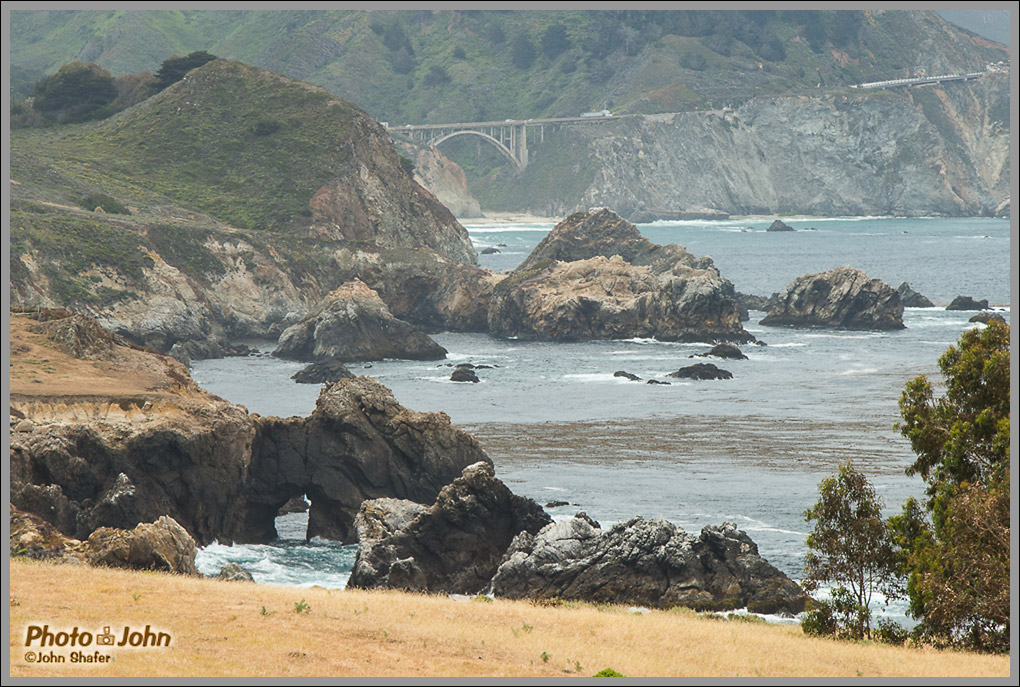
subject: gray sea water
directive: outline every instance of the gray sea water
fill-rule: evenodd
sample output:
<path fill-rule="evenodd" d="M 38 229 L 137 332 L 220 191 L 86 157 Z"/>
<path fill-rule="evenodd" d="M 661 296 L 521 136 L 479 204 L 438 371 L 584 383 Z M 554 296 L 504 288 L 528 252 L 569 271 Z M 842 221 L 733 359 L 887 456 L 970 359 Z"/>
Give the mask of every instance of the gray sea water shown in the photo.
<path fill-rule="evenodd" d="M 914 457 L 908 442 L 893 428 L 899 418 L 897 402 L 906 382 L 921 373 L 938 380 L 937 358 L 969 327 L 970 313 L 943 309 L 957 294 L 988 299 L 1009 321 L 1011 235 L 1008 221 L 989 218 L 783 218 L 798 232 L 766 233 L 770 220 L 662 222 L 638 226 L 655 243 L 679 243 L 698 256 L 709 255 L 738 291 L 768 296 L 798 276 L 848 263 L 896 287 L 903 280 L 936 303 L 936 308 L 905 310 L 906 329 L 889 333 L 760 326 L 764 313 L 753 311 L 745 328 L 768 345 L 742 347 L 749 360 L 713 362 L 733 373 L 732 380 L 647 385 L 643 380 L 664 378 L 710 346 L 636 340 L 552 344 L 501 339 L 482 334 L 442 333 L 432 337 L 450 352 L 446 362 L 385 361 L 351 366 L 353 372 L 373 376 L 392 389 L 399 402 L 415 410 L 447 412 L 453 422 L 474 434 L 493 460 L 497 474 L 514 492 L 546 503 L 567 502 L 547 509 L 558 520 L 582 510 L 605 525 L 636 515 L 665 518 L 695 534 L 705 525 L 731 521 L 751 535 L 763 556 L 794 579 L 801 578 L 808 529 L 803 513 L 817 500 L 819 483 L 849 459 L 868 474 L 891 515 L 909 496 L 922 497 L 924 483 L 903 473 Z M 343 587 L 354 558 L 354 548 L 323 541 L 305 542 L 301 513 L 279 519 L 280 542 L 261 546 L 211 546 L 199 552 L 198 568 L 211 574 L 227 561 L 240 562 L 263 584 Z M 319 386 L 296 384 L 288 378 L 303 365 L 266 356 L 196 361 L 192 376 L 206 389 L 263 415 L 306 415 L 313 409 Z M 499 270 L 515 268 L 553 225 L 466 225 L 476 248 L 497 247 L 501 253 L 479 257 L 482 266 Z M 461 361 L 494 366 L 479 371 L 479 385 L 450 382 L 451 366 Z M 612 376 L 617 369 L 641 376 L 641 383 Z M 901 617 L 902 604 L 889 612 Z"/>

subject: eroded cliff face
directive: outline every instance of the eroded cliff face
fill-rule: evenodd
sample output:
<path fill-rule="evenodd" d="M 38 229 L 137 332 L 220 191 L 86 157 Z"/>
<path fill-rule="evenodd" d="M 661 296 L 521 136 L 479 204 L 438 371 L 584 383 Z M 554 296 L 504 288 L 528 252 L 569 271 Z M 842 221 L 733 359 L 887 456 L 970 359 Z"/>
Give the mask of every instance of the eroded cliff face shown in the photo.
<path fill-rule="evenodd" d="M 709 209 L 734 214 L 799 213 L 817 215 L 942 215 L 959 216 L 1000 214 L 1009 194 L 1009 75 L 992 74 L 976 82 L 914 88 L 904 93 L 867 91 L 843 96 L 757 98 L 735 109 L 629 117 L 600 127 L 564 127 L 534 151 L 534 161 L 524 173 L 520 192 L 510 209 L 562 215 L 593 206 L 610 206 L 626 217 Z M 588 150 L 586 159 L 570 161 L 592 180 L 564 198 L 561 187 L 538 182 L 556 173 L 559 150 Z"/>
<path fill-rule="evenodd" d="M 354 516 L 366 498 L 393 497 L 429 502 L 469 464 L 491 462 L 473 437 L 451 425 L 444 413 L 416 413 L 400 406 L 384 386 L 368 377 L 345 379 L 325 387 L 309 418 L 262 418 L 197 388 L 182 364 L 164 355 L 127 346 L 81 316 L 60 316 L 41 327 L 22 315 L 12 315 L 10 495 L 13 506 L 45 519 L 66 536 L 84 540 L 100 527 L 128 529 L 168 514 L 203 545 L 215 540 L 261 542 L 275 538 L 274 519 L 289 498 L 306 494 L 311 501 L 309 535 L 350 541 Z"/>
<path fill-rule="evenodd" d="M 414 179 L 429 191 L 458 218 L 471 218 L 483 216 L 478 200 L 472 194 L 468 186 L 466 175 L 461 167 L 437 150 L 423 145 L 416 145 L 398 140 L 397 145 L 400 152 L 414 163 Z"/>

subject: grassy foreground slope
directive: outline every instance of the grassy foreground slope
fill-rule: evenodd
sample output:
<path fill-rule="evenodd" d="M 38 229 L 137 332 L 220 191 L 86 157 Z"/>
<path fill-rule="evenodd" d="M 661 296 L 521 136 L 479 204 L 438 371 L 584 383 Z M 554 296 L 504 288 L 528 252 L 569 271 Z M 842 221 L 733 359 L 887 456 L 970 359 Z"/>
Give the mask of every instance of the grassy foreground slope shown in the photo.
<path fill-rule="evenodd" d="M 16 559 L 10 560 L 10 674 L 23 677 L 176 676 L 489 676 L 588 677 L 608 667 L 626 676 L 685 676 L 1008 677 L 1009 657 L 845 643 L 805 637 L 797 625 L 770 625 L 703 618 L 689 611 L 636 613 L 626 608 L 579 605 L 545 606 L 524 602 L 463 600 L 391 592 L 284 588 L 141 572 L 74 567 Z M 92 632 L 109 624 L 117 635 L 127 626 L 140 630 L 148 625 L 173 637 L 168 648 L 97 647 L 116 656 L 110 664 L 27 663 L 25 641 L 28 624 L 48 623 L 54 632 L 76 626 Z"/>

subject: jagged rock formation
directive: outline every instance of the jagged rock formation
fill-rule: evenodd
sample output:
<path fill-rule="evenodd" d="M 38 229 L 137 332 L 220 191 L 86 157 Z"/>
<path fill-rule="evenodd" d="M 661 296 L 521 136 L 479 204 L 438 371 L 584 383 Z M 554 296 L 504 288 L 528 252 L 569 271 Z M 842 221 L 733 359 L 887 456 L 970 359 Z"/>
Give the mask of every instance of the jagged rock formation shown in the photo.
<path fill-rule="evenodd" d="M 521 532 L 536 533 L 552 521 L 537 502 L 513 494 L 502 482 L 495 478 L 491 464 L 480 463 L 466 467 L 462 475 L 442 489 L 433 505 L 423 510 L 413 509 L 386 525 L 369 513 L 378 506 L 373 502 L 366 503 L 361 520 L 378 523 L 371 533 L 364 527 L 359 531 L 372 537 L 360 540 L 358 553 L 348 584 L 354 588 L 385 587 L 421 591 L 470 594 L 485 591 L 511 541 Z"/>
<path fill-rule="evenodd" d="M 983 310 L 988 309 L 989 305 L 987 298 L 979 301 L 969 296 L 957 296 L 946 308 L 946 310 L 957 311 Z"/>
<path fill-rule="evenodd" d="M 304 493 L 311 502 L 307 534 L 350 543 L 354 542 L 354 519 L 363 501 L 386 496 L 422 502 L 432 501 L 443 487 L 459 476 L 466 465 L 490 461 L 473 436 L 452 426 L 444 413 L 420 413 L 401 407 L 387 388 L 369 377 L 356 377 L 325 386 L 309 418 L 256 418 L 257 433 L 252 445 L 251 462 L 245 486 L 246 508 L 244 525 L 233 534 L 237 541 L 266 541 L 275 537 L 275 518 L 281 506 L 294 496 Z"/>
<path fill-rule="evenodd" d="M 318 362 L 335 361 L 339 362 L 372 361 L 390 358 L 424 360 L 445 359 L 446 350 L 407 323 L 394 317 L 377 293 L 357 279 L 333 291 L 297 323 L 283 331 L 274 355 L 284 358 Z"/>
<path fill-rule="evenodd" d="M 489 311 L 489 331 L 503 336 L 543 340 L 570 340 L 648 337 L 672 341 L 749 341 L 754 339 L 742 329 L 731 283 L 720 276 L 709 258 L 696 259 L 680 245 L 657 246 L 641 236 L 635 227 L 611 210 L 600 208 L 576 214 L 560 222 L 517 269 L 495 287 Z"/>
<path fill-rule="evenodd" d="M 153 523 L 141 523 L 131 530 L 102 527 L 94 531 L 88 538 L 86 556 L 91 565 L 96 566 L 163 571 L 182 574 L 199 575 L 195 564 L 196 548 L 194 540 L 183 527 L 170 517 L 162 516 Z"/>
<path fill-rule="evenodd" d="M 987 324 L 993 320 L 1000 322 L 1005 323 L 1004 317 L 998 313 L 990 311 L 984 311 L 975 315 L 968 319 L 968 322 L 973 322 Z"/>
<path fill-rule="evenodd" d="M 760 322 L 764 325 L 789 325 L 889 330 L 903 328 L 903 307 L 895 290 L 878 279 L 869 279 L 863 271 L 843 265 L 823 273 L 801 276 L 790 283 L 771 305 L 767 315 Z"/>
<path fill-rule="evenodd" d="M 581 600 L 597 603 L 635 604 L 657 608 L 685 606 L 703 610 L 723 610 L 747 607 L 749 611 L 761 613 L 800 613 L 808 598 L 796 584 L 759 556 L 755 542 L 731 523 L 705 527 L 697 538 L 666 521 L 631 518 L 604 531 L 587 517 L 577 517 L 548 525 L 537 534 L 522 533 L 513 541 L 492 582 L 494 596 L 515 599 L 544 599 Z"/>
<path fill-rule="evenodd" d="M 903 282 L 897 289 L 897 293 L 899 294 L 901 303 L 905 308 L 908 307 L 925 308 L 934 307 L 934 303 L 924 296 L 911 288 L 908 282 Z"/>
<path fill-rule="evenodd" d="M 107 360 L 94 362 L 70 357 L 42 335 L 30 331 L 31 321 L 14 314 L 12 321 L 12 360 L 10 498 L 14 506 L 43 518 L 65 535 L 81 540 L 102 526 L 129 529 L 166 515 L 176 520 L 201 546 L 215 540 L 257 542 L 275 539 L 274 518 L 292 497 L 306 495 L 311 502 L 308 535 L 353 541 L 352 521 L 364 499 L 392 496 L 429 502 L 468 465 L 489 460 L 472 436 L 451 426 L 446 414 L 412 412 L 398 405 L 386 387 L 368 378 L 344 379 L 323 389 L 311 417 L 282 419 L 249 415 L 245 409 L 204 392 L 191 381 L 185 367 L 170 357 L 114 344 Z M 56 381 L 34 384 L 42 357 L 63 374 Z"/>
<path fill-rule="evenodd" d="M 765 230 L 768 232 L 791 232 L 795 231 L 795 229 L 782 221 L 777 219 Z"/>

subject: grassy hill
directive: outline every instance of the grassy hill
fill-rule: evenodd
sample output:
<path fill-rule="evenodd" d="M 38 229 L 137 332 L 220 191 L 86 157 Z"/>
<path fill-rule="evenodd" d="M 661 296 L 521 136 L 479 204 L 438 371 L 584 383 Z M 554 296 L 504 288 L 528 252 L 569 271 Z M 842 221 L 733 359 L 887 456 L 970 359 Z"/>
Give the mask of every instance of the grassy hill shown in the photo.
<path fill-rule="evenodd" d="M 294 217 L 309 214 L 308 201 L 314 191 L 332 177 L 338 149 L 344 144 L 357 109 L 322 90 L 239 63 L 222 60 L 194 72 L 191 76 L 128 111 L 93 125 L 15 132 L 12 139 L 14 170 L 36 169 L 33 180 L 43 183 L 54 174 L 49 169 L 80 179 L 83 191 L 92 176 L 100 186 L 102 176 L 119 188 L 120 201 L 130 205 L 150 200 L 132 190 L 132 186 L 162 195 L 241 228 L 282 228 Z"/>
<path fill-rule="evenodd" d="M 375 118 L 396 124 L 573 115 L 587 110 L 609 108 L 618 112 L 656 113 L 741 102 L 758 95 L 812 92 L 819 84 L 829 87 L 903 75 L 917 67 L 940 72 L 983 68 L 985 61 L 1006 58 L 1002 47 L 953 27 L 932 12 L 898 11 L 521 11 L 146 11 L 13 11 L 10 59 L 15 90 L 25 93 L 31 80 L 74 59 L 95 61 L 116 75 L 154 69 L 168 56 L 201 49 L 314 83 L 358 104 Z"/>

